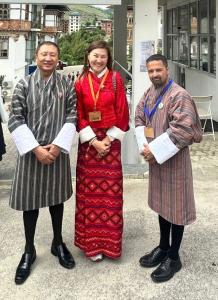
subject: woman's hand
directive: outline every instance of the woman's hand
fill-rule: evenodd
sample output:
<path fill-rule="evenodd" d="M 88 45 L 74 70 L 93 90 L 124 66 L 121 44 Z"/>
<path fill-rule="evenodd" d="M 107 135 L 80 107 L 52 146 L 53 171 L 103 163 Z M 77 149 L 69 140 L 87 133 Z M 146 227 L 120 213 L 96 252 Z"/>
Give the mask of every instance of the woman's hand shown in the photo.
<path fill-rule="evenodd" d="M 109 140 L 106 138 L 101 141 L 100 141 L 96 139 L 92 144 L 92 145 L 96 150 L 98 153 L 100 157 L 102 157 L 106 155 L 107 155 L 110 150 L 111 144 L 110 140 Z"/>

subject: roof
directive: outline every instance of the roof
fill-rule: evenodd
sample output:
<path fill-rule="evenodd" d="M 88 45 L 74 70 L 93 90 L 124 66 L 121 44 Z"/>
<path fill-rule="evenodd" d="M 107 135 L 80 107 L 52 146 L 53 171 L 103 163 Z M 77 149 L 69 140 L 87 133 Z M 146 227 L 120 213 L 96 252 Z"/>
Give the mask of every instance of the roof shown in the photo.
<path fill-rule="evenodd" d="M 45 9 L 52 10 L 65 11 L 69 11 L 70 10 L 68 6 L 66 5 L 47 5 L 43 8 Z"/>
<path fill-rule="evenodd" d="M 75 11 L 70 11 L 69 14 L 71 16 L 81 16 L 81 14 L 79 12 Z"/>

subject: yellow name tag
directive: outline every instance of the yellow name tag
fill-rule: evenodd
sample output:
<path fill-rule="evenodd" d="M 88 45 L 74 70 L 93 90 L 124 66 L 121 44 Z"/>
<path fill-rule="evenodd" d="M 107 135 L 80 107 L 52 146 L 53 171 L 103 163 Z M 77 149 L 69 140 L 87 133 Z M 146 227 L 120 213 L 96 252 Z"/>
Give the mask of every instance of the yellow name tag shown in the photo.
<path fill-rule="evenodd" d="M 154 138 L 154 131 L 152 127 L 145 127 L 144 131 L 145 137 L 150 138 Z"/>
<path fill-rule="evenodd" d="M 99 111 L 95 111 L 93 112 L 89 112 L 89 121 L 93 122 L 97 121 L 101 121 L 101 112 Z"/>

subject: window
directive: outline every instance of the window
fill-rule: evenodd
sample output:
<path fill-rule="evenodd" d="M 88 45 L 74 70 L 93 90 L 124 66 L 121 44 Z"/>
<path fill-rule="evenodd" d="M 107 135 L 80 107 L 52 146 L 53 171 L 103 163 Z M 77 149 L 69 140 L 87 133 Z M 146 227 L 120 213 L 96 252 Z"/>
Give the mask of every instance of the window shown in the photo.
<path fill-rule="evenodd" d="M 201 37 L 200 40 L 200 69 L 204 71 L 208 71 L 208 38 L 206 37 Z"/>
<path fill-rule="evenodd" d="M 0 37 L 0 58 L 8 58 L 9 46 L 9 37 L 1 36 Z"/>
<path fill-rule="evenodd" d="M 167 13 L 167 31 L 168 33 L 172 33 L 172 10 L 168 10 Z"/>
<path fill-rule="evenodd" d="M 29 4 L 26 4 L 25 15 L 25 20 L 27 20 L 28 22 L 29 18 Z"/>
<path fill-rule="evenodd" d="M 206 0 L 201 0 L 199 3 L 199 7 L 200 23 L 200 32 L 203 33 L 208 33 L 208 1 Z"/>
<path fill-rule="evenodd" d="M 7 4 L 0 4 L 0 19 L 8 19 L 10 18 L 9 11 L 9 5 Z"/>
<path fill-rule="evenodd" d="M 191 4 L 190 5 L 190 30 L 191 34 L 197 34 L 198 32 L 198 25 L 197 10 L 197 3 L 193 3 Z"/>
<path fill-rule="evenodd" d="M 169 36 L 167 38 L 167 59 L 173 60 L 172 59 L 172 38 L 173 37 Z"/>
<path fill-rule="evenodd" d="M 194 68 L 198 68 L 198 55 L 199 51 L 198 47 L 199 43 L 198 41 L 198 37 L 195 36 L 190 38 L 190 66 Z"/>
<path fill-rule="evenodd" d="M 214 36 L 213 35 L 210 39 L 210 72 L 215 74 L 216 72 L 216 40 Z"/>
<path fill-rule="evenodd" d="M 181 62 L 183 64 L 188 65 L 188 33 L 184 31 L 183 33 L 180 33 L 179 38 L 179 62 Z"/>
<path fill-rule="evenodd" d="M 173 58 L 171 58 L 175 61 L 178 61 L 179 57 L 178 56 L 178 36 L 173 36 L 172 46 L 173 50 Z"/>
<path fill-rule="evenodd" d="M 178 29 L 181 31 L 187 31 L 188 29 L 188 5 L 180 7 L 179 8 L 179 24 Z"/>
<path fill-rule="evenodd" d="M 174 34 L 178 33 L 178 11 L 177 9 L 173 9 L 172 12 L 172 25 L 173 33 L 176 33 Z"/>
<path fill-rule="evenodd" d="M 40 29 L 41 27 L 41 9 L 39 5 L 32 5 L 32 17 L 31 15 L 32 26 L 33 28 L 37 28 Z"/>
<path fill-rule="evenodd" d="M 184 65 L 214 74 L 216 73 L 216 0 L 197 0 L 185 5 L 176 7 L 167 11 L 167 40 L 166 38 L 167 46 L 167 58 Z"/>
<path fill-rule="evenodd" d="M 36 44 L 36 33 L 34 32 L 32 32 L 29 36 L 28 40 L 26 42 L 26 53 L 25 58 L 26 62 L 31 63 L 33 62 L 35 54 Z"/>
<path fill-rule="evenodd" d="M 210 17 L 209 19 L 210 23 L 210 33 L 216 33 L 216 0 L 211 0 L 210 3 L 210 15 L 209 13 Z"/>

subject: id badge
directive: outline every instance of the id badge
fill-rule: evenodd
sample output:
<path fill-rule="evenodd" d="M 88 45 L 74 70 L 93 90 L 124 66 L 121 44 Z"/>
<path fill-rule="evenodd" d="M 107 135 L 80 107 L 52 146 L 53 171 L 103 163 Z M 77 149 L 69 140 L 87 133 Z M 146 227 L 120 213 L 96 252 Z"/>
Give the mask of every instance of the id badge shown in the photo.
<path fill-rule="evenodd" d="M 152 127 L 145 127 L 144 132 L 146 138 L 154 138 L 154 131 Z"/>
<path fill-rule="evenodd" d="M 99 111 L 92 111 L 94 112 L 89 112 L 89 121 L 93 122 L 97 121 L 101 121 L 101 112 Z"/>

